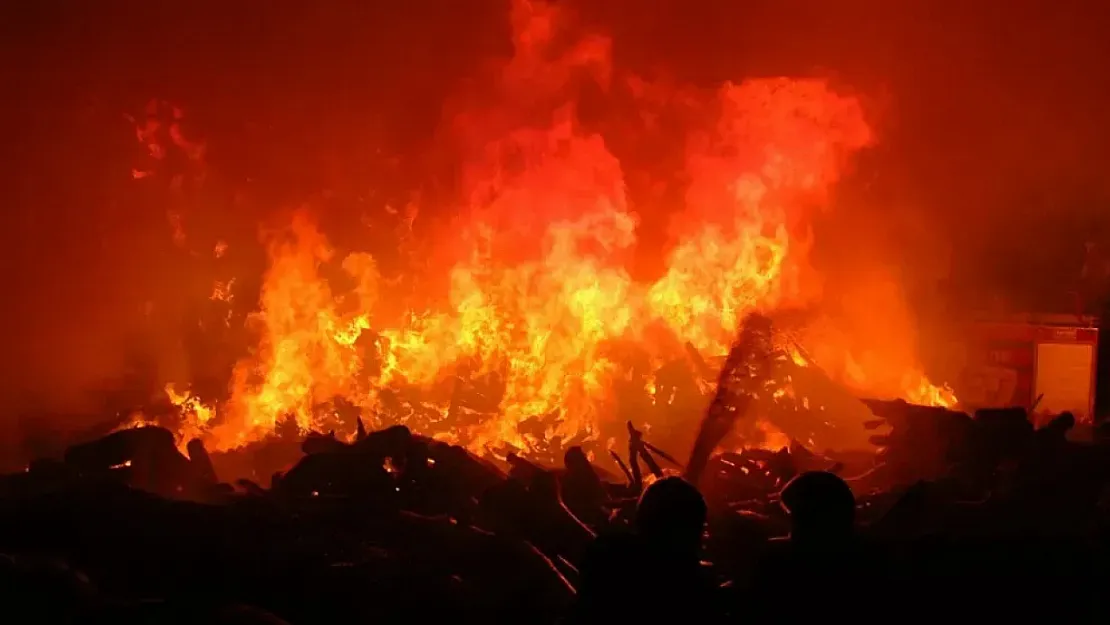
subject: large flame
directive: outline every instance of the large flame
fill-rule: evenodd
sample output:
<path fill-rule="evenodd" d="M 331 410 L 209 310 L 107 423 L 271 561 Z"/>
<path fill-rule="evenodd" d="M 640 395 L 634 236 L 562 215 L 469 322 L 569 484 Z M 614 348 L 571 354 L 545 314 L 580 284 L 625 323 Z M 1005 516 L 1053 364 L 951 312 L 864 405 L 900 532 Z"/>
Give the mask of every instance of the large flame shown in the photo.
<path fill-rule="evenodd" d="M 588 133 L 579 122 L 573 91 L 582 80 L 613 89 L 608 39 L 590 36 L 565 45 L 567 16 L 549 4 L 521 0 L 513 3 L 514 57 L 493 70 L 495 81 L 480 97 L 462 98 L 449 107 L 447 130 L 464 155 L 461 216 L 440 247 L 448 251 L 447 293 L 425 298 L 438 303 L 397 317 L 373 257 L 362 252 L 339 258 L 306 209 L 296 213 L 287 229 L 266 234 L 270 264 L 251 325 L 260 338 L 257 348 L 236 366 L 229 400 L 214 414 L 194 398 L 170 389 L 174 403 L 183 408 L 183 433 L 201 436 L 212 448 L 228 449 L 265 437 L 290 418 L 303 430 L 328 426 L 350 408 L 376 425 L 403 420 L 428 433 L 481 450 L 503 442 L 528 451 L 552 440 L 596 439 L 628 414 L 616 391 L 631 373 L 618 345 L 636 345 L 658 366 L 690 345 L 707 358 L 725 354 L 745 313 L 819 304 L 823 286 L 809 263 L 811 211 L 822 208 L 850 155 L 875 141 L 859 101 L 816 79 L 772 78 L 725 85 L 697 104 L 704 130 L 691 133 L 685 157 L 688 189 L 661 277 L 648 283 L 633 281 L 628 270 L 640 217 L 629 206 L 621 165 L 600 135 Z M 836 332 L 804 332 L 799 339 L 816 360 L 849 387 L 936 405 L 951 405 L 956 399 L 921 375 L 912 357 L 896 363 L 857 356 Z M 339 289 L 324 278 L 324 267 L 340 269 L 355 287 Z M 876 371 L 889 372 L 893 364 L 898 383 L 873 384 Z M 762 422 L 768 440 L 786 441 L 781 432 Z M 690 414 L 690 430 L 700 415 Z"/>

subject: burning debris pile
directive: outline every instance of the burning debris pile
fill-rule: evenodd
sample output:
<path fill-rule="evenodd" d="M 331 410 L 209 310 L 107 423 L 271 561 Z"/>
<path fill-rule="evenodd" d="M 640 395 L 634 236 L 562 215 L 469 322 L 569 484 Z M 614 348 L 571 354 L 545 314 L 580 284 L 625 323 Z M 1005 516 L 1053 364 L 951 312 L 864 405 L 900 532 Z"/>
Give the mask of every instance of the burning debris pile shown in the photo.
<path fill-rule="evenodd" d="M 246 601 L 296 622 L 398 621 L 415 618 L 451 618 L 457 621 L 554 623 L 594 595 L 595 537 L 644 526 L 641 492 L 683 477 L 702 488 L 709 510 L 706 548 L 716 582 L 740 582 L 712 591 L 724 614 L 769 619 L 782 592 L 758 565 L 770 537 L 791 531 L 790 521 L 779 500 L 800 516 L 798 488 L 783 490 L 799 476 L 841 475 L 856 493 L 858 520 L 876 540 L 901 539 L 902 558 L 866 572 L 871 587 L 891 574 L 899 581 L 879 594 L 894 605 L 907 599 L 907 588 L 940 581 L 930 577 L 940 560 L 960 553 L 968 565 L 985 566 L 989 553 L 953 551 L 931 541 L 919 549 L 911 541 L 942 530 L 952 539 L 998 532 L 1070 535 L 1090 523 L 1110 521 L 1099 506 L 1110 472 L 1104 449 L 1067 442 L 1068 415 L 1035 432 L 1022 411 L 997 411 L 968 415 L 896 401 L 868 403 L 889 434 L 876 437 L 883 454 L 821 456 L 794 442 L 781 448 L 715 452 L 730 433 L 752 420 L 759 402 L 776 396 L 774 326 L 766 317 L 750 317 L 725 361 L 690 457 L 679 461 L 631 423 L 625 424 L 627 447 L 609 450 L 624 475 L 615 476 L 590 461 L 580 447 L 570 445 L 556 466 L 543 466 L 510 452 L 499 467 L 455 445 L 421 436 L 400 425 L 368 432 L 359 420 L 354 442 L 317 432 L 292 444 L 298 459 L 266 488 L 247 479 L 222 483 L 217 461 L 196 438 L 181 453 L 170 430 L 156 427 L 130 428 L 69 449 L 61 459 L 35 461 L 26 471 L 0 479 L 0 549 L 21 553 L 4 574 L 63 595 L 48 606 L 59 619 L 92 613 L 106 619 L 198 618 Z M 61 568 L 46 578 L 33 578 L 34 554 L 52 554 L 93 575 L 100 594 L 81 576 L 78 590 L 61 591 L 59 584 L 73 584 Z M 1033 563 L 1011 558 L 1006 579 L 1027 575 Z M 674 573 L 663 569 L 628 573 L 667 579 Z M 1059 573 L 1072 590 L 1085 572 Z M 621 602 L 620 580 L 609 580 L 609 591 Z M 288 458 L 289 441 L 269 443 Z M 958 570 L 943 573 L 946 588 Z"/>
<path fill-rule="evenodd" d="M 453 434 L 499 418 L 504 389 L 499 375 L 455 376 L 444 391 L 445 407 L 430 401 L 427 388 L 400 383 L 376 390 L 376 404 L 368 420 L 358 406 L 340 398 L 313 409 L 318 429 L 342 440 L 352 441 L 368 421 L 372 429 L 402 425 L 417 433 L 432 433 L 435 439 L 454 444 L 464 443 L 471 452 L 499 464 L 514 456 L 549 466 L 558 464 L 569 447 L 581 448 L 593 459 L 607 458 L 624 432 L 626 423 L 638 423 L 669 447 L 687 448 L 695 442 L 696 430 L 689 418 L 711 406 L 747 403 L 745 420 L 724 417 L 708 441 L 698 440 L 708 454 L 718 448 L 775 450 L 797 445 L 820 453 L 877 451 L 872 412 L 849 389 L 834 381 L 805 354 L 789 329 L 795 315 L 784 315 L 785 325 L 776 325 L 768 318 L 754 313 L 743 328 L 744 344 L 755 350 L 744 355 L 745 378 L 759 379 L 758 388 L 734 389 L 737 364 L 727 358 L 707 359 L 689 342 L 683 354 L 653 370 L 633 364 L 624 377 L 612 381 L 613 411 L 623 421 L 605 424 L 606 429 L 577 431 L 566 437 L 558 432 L 564 416 L 560 409 L 527 417 L 502 436 L 475 444 Z M 123 429 L 153 425 L 171 429 L 180 447 L 191 440 L 201 444 L 211 431 L 204 426 L 216 418 L 216 410 L 191 395 L 178 392 L 172 386 L 166 388 L 169 404 L 162 403 L 162 420 L 133 419 Z M 220 451 L 216 457 L 232 473 L 266 481 L 268 473 L 260 467 L 279 468 L 288 458 L 274 463 L 256 456 L 272 454 L 275 444 L 296 439 L 305 432 L 292 413 L 267 434 L 245 445 Z M 623 345 L 632 362 L 651 362 L 635 345 Z M 935 398 L 941 406 L 956 400 L 949 392 Z M 726 376 L 724 386 L 717 383 L 718 376 Z"/>
<path fill-rule="evenodd" d="M 756 311 L 776 318 L 778 344 L 757 416 L 740 425 L 735 446 L 778 447 L 794 439 L 814 451 L 873 449 L 863 424 L 872 416 L 852 395 L 954 407 L 955 396 L 923 375 L 908 314 L 894 278 L 886 279 L 866 305 L 883 311 L 897 331 L 868 333 L 874 326 L 825 295 L 820 273 L 811 262 L 814 223 L 855 154 L 877 141 L 860 99 L 820 79 L 766 78 L 706 88 L 657 84 L 613 67 L 609 38 L 580 32 L 563 5 L 521 0 L 511 3 L 513 56 L 493 64 L 444 105 L 439 140 L 459 163 L 451 175 L 460 182 L 448 206 L 385 206 L 377 220 L 388 218 L 389 251 L 336 244 L 312 200 L 263 235 L 268 264 L 256 297 L 249 278 L 218 268 L 204 320 L 205 342 L 225 347 L 240 328 L 250 337 L 220 387 L 195 370 L 168 380 L 164 400 L 136 407 L 124 426 L 155 424 L 173 430 L 180 446 L 197 437 L 213 452 L 227 452 L 275 437 L 282 431 L 335 431 L 340 439 L 353 440 L 359 419 L 373 430 L 397 425 L 502 461 L 509 453 L 550 464 L 572 445 L 601 458 L 622 438 L 629 419 L 669 448 L 691 445 L 695 427 L 689 415 L 702 414 L 741 318 Z M 189 233 L 197 190 L 213 184 L 204 159 L 219 148 L 189 136 L 186 110 L 155 100 L 135 132 L 145 151 L 133 183 L 155 188 L 165 180 L 174 245 L 221 268 L 238 243 Z M 678 170 L 637 191 L 635 154 L 618 159 L 606 137 L 655 136 L 680 155 Z M 586 86 L 633 103 L 637 114 L 610 126 L 582 122 L 577 101 Z M 644 228 L 667 230 L 665 247 L 650 253 L 637 245 Z M 680 206 L 666 206 L 652 189 L 662 184 L 684 189 Z M 659 116 L 683 120 L 678 136 L 665 135 Z M 632 269 L 647 256 L 662 267 L 649 277 Z"/>

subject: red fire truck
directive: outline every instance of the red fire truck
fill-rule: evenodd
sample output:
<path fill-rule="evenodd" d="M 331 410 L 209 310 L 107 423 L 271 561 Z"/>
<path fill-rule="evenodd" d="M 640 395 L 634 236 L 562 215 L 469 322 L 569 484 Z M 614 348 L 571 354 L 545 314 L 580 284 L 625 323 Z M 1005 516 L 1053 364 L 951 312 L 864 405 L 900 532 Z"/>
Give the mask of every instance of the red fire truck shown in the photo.
<path fill-rule="evenodd" d="M 1027 314 L 973 321 L 966 335 L 970 341 L 963 373 L 957 385 L 961 402 L 967 409 L 1010 406 L 1030 409 L 1038 422 L 1065 411 L 1071 411 L 1081 423 L 1094 421 L 1098 330 L 1098 323 L 1094 317 L 1073 315 L 1039 315 Z"/>

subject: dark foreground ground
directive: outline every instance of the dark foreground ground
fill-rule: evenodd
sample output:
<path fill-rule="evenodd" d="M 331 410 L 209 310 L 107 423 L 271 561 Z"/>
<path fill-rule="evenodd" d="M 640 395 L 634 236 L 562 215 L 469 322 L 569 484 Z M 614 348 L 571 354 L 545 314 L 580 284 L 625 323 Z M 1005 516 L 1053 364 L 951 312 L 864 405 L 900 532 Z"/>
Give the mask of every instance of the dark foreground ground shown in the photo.
<path fill-rule="evenodd" d="M 893 403 L 875 406 L 894 428 L 874 469 L 843 480 L 844 466 L 799 448 L 715 456 L 701 469 L 671 466 L 631 431 L 624 478 L 605 480 L 576 448 L 567 453 L 562 467 L 542 468 L 512 457 L 504 470 L 452 447 L 394 428 L 364 435 L 350 444 L 314 434 L 300 444 L 303 457 L 265 489 L 247 481 L 223 485 L 200 444 L 179 454 L 169 431 L 153 428 L 123 430 L 0 480 L 0 588 L 10 623 L 362 623 L 448 622 L 459 623 L 654 622 L 798 622 L 825 618 L 858 622 L 1036 618 L 1067 622 L 1104 621 L 1107 614 L 1110 444 L 1067 442 L 1068 415 L 1035 432 L 1020 410 L 966 415 Z"/>

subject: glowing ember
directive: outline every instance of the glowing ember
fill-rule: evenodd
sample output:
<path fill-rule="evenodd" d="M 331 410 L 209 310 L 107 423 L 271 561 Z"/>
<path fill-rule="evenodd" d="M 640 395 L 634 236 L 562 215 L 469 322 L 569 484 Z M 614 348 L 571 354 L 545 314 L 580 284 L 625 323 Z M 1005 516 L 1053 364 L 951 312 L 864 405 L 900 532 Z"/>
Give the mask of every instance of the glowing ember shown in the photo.
<path fill-rule="evenodd" d="M 217 281 L 214 285 L 212 294 L 209 298 L 214 301 L 231 302 L 233 298 L 232 288 L 234 284 L 234 277 L 226 282 L 222 281 Z"/>

